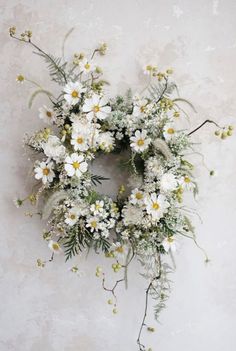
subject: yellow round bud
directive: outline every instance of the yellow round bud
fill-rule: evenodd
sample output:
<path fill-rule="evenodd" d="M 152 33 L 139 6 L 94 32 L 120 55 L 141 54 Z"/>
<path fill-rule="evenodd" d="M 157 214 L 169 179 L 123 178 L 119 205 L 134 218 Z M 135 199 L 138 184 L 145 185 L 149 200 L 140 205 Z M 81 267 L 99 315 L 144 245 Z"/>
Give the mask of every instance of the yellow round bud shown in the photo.
<path fill-rule="evenodd" d="M 97 266 L 96 271 L 100 273 L 102 272 L 102 268 L 99 266 Z"/>
<path fill-rule="evenodd" d="M 118 312 L 118 311 L 115 307 L 113 310 L 113 314 L 117 314 Z"/>
<path fill-rule="evenodd" d="M 95 277 L 100 277 L 100 273 L 98 272 L 97 271 L 95 275 L 97 276 Z"/>
<path fill-rule="evenodd" d="M 232 130 L 228 130 L 227 134 L 228 136 L 232 136 L 233 134 Z"/>
<path fill-rule="evenodd" d="M 112 299 L 110 299 L 106 302 L 110 305 L 114 304 L 113 303 Z"/>
<path fill-rule="evenodd" d="M 227 128 L 231 131 L 234 130 L 234 126 L 231 125 Z"/>
<path fill-rule="evenodd" d="M 227 132 L 222 132 L 221 137 L 221 139 L 226 139 L 227 137 Z"/>
<path fill-rule="evenodd" d="M 219 136 L 220 135 L 220 131 L 218 130 L 216 130 L 215 133 L 216 136 Z"/>

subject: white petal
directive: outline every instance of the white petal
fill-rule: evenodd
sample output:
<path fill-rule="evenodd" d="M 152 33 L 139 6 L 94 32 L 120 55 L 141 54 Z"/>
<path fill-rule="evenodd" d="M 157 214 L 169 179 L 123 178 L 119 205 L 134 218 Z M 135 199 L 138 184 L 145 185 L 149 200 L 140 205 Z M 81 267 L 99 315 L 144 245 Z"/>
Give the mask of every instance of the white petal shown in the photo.
<path fill-rule="evenodd" d="M 73 166 L 70 164 L 65 164 L 65 169 L 68 175 L 71 177 L 75 174 L 75 170 Z"/>

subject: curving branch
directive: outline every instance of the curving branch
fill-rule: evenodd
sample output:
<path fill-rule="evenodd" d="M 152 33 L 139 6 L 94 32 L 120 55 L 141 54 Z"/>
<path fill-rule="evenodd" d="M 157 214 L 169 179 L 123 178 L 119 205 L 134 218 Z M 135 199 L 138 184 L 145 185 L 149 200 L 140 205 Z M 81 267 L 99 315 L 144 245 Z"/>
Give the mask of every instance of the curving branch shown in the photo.
<path fill-rule="evenodd" d="M 196 128 L 192 131 L 189 133 L 188 132 L 188 136 L 189 136 L 196 132 L 200 129 L 206 124 L 209 123 L 209 124 L 213 124 L 219 128 L 222 129 L 224 129 L 218 125 L 215 121 L 207 119 L 208 120 L 206 120 Z"/>

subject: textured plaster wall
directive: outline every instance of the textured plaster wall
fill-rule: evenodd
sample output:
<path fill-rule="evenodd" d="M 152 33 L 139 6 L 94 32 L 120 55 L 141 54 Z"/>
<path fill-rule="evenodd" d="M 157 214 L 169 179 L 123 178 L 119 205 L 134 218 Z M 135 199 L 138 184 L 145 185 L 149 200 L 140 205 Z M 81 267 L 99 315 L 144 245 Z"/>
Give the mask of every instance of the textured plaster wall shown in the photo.
<path fill-rule="evenodd" d="M 54 89 L 48 78 L 46 69 L 38 57 L 32 56 L 30 48 L 10 40 L 7 34 L 8 27 L 14 24 L 21 30 L 31 27 L 36 42 L 47 51 L 60 56 L 62 38 L 71 27 L 76 27 L 65 46 L 68 59 L 76 51 L 92 49 L 98 42 L 105 41 L 109 44 L 109 54 L 102 60 L 106 78 L 112 83 L 111 94 L 124 91 L 131 85 L 135 91 L 144 86 L 145 80 L 139 71 L 144 63 L 157 63 L 161 70 L 173 66 L 181 95 L 192 101 L 199 113 L 191 113 L 190 126 L 194 127 L 210 116 L 220 123 L 234 123 L 236 116 L 235 92 L 236 88 L 235 64 L 236 58 L 236 2 L 232 0 L 177 0 L 104 0 L 10 1 L 0 0 L 1 51 L 0 62 L 1 92 L 0 147 L 1 186 L 0 209 L 1 213 L 0 262 L 0 351 L 7 351 L 136 351 L 135 339 L 144 301 L 144 281 L 137 275 L 139 266 L 133 265 L 130 272 L 129 291 L 119 290 L 119 314 L 114 317 L 106 303 L 107 298 L 94 275 L 94 269 L 101 259 L 92 253 L 87 261 L 82 257 L 76 259 L 81 273 L 78 277 L 67 271 L 72 263 L 65 265 L 61 256 L 44 270 L 37 269 L 34 262 L 38 257 L 47 258 L 48 250 L 41 237 L 43 225 L 37 217 L 31 219 L 23 216 L 23 210 L 16 210 L 11 201 L 17 194 L 22 196 L 29 191 L 32 184 L 30 178 L 25 182 L 31 166 L 21 147 L 23 133 L 41 126 L 36 111 L 45 100 L 39 97 L 31 110 L 27 110 L 27 100 L 33 89 L 26 84 L 21 87 L 14 82 L 16 74 L 21 73 L 45 86 Z M 211 257 L 211 263 L 206 267 L 201 253 L 188 239 L 180 240 L 178 252 L 176 256 L 177 270 L 173 276 L 173 287 L 168 307 L 161 316 L 161 324 L 154 325 L 151 307 L 148 321 L 155 326 L 157 332 L 149 336 L 147 343 L 156 351 L 200 351 L 234 351 L 236 347 L 235 333 L 236 315 L 236 261 L 235 257 L 236 237 L 235 233 L 236 197 L 236 138 L 232 137 L 222 143 L 213 136 L 214 128 L 205 128 L 195 138 L 196 142 L 203 141 L 200 151 L 204 151 L 206 165 L 218 173 L 211 180 L 200 156 L 194 158 L 200 180 L 200 193 L 197 202 L 191 204 L 201 215 L 203 224 L 194 218 L 199 241 Z"/>

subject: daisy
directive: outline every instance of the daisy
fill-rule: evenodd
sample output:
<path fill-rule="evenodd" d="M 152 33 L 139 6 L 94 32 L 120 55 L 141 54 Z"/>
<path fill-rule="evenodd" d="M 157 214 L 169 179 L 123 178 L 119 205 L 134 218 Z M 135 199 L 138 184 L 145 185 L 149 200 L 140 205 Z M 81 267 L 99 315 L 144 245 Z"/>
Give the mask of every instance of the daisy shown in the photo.
<path fill-rule="evenodd" d="M 40 179 L 42 179 L 43 184 L 45 184 L 49 182 L 52 182 L 54 177 L 55 177 L 55 174 L 53 170 L 53 162 L 45 163 L 47 162 L 41 162 L 34 170 L 35 174 L 35 178 L 39 180 Z"/>
<path fill-rule="evenodd" d="M 102 132 L 104 133 L 100 133 L 98 137 L 98 144 L 101 149 L 109 152 L 110 151 L 113 149 L 115 142 L 115 140 L 112 133 L 110 132 Z"/>
<path fill-rule="evenodd" d="M 98 230 L 99 228 L 99 218 L 94 216 L 90 217 L 87 220 L 87 222 L 86 227 L 91 229 L 89 230 L 92 232 L 93 232 Z"/>
<path fill-rule="evenodd" d="M 168 192 L 172 191 L 176 189 L 178 185 L 178 183 L 175 177 L 172 173 L 166 173 L 161 177 L 160 184 L 160 190 L 163 192 Z"/>
<path fill-rule="evenodd" d="M 59 243 L 52 240 L 50 240 L 48 244 L 48 246 L 52 252 L 56 254 L 60 254 L 62 251 L 61 247 L 60 247 Z"/>
<path fill-rule="evenodd" d="M 16 78 L 16 80 L 17 82 L 22 84 L 25 80 L 25 78 L 22 74 L 18 74 Z"/>
<path fill-rule="evenodd" d="M 133 114 L 135 117 L 139 117 L 144 115 L 148 110 L 148 100 L 146 99 L 137 99 L 135 102 L 135 104 L 133 110 Z"/>
<path fill-rule="evenodd" d="M 90 60 L 89 62 L 87 58 L 84 58 L 83 60 L 79 62 L 79 65 L 80 71 L 86 74 L 90 73 L 94 70 L 94 66 L 92 62 L 91 64 Z"/>
<path fill-rule="evenodd" d="M 169 204 L 166 200 L 165 196 L 161 195 L 161 194 L 157 196 L 157 194 L 156 193 L 152 193 L 151 195 L 145 198 L 146 209 L 147 213 L 151 215 L 154 220 L 159 220 L 163 215 L 166 211 L 169 206 Z"/>
<path fill-rule="evenodd" d="M 88 164 L 84 161 L 84 157 L 83 155 L 79 155 L 76 153 L 74 153 L 69 156 L 66 157 L 65 162 L 65 166 L 64 166 L 68 176 L 71 177 L 75 175 L 76 176 L 79 178 L 83 173 L 87 171 Z"/>
<path fill-rule="evenodd" d="M 173 236 L 171 236 L 166 238 L 165 238 L 162 243 L 162 247 L 163 246 L 165 251 L 168 252 L 169 252 L 170 249 L 173 252 L 177 251 L 176 250 L 176 244 L 175 240 Z"/>
<path fill-rule="evenodd" d="M 134 204 L 134 205 L 138 204 L 141 205 L 143 204 L 144 196 L 143 192 L 141 191 L 137 188 L 133 190 L 132 191 L 130 198 L 130 203 Z"/>
<path fill-rule="evenodd" d="M 166 124 L 163 130 L 163 134 L 166 141 L 170 141 L 172 138 L 176 136 L 176 131 L 173 126 L 172 124 Z"/>
<path fill-rule="evenodd" d="M 46 156 L 53 159 L 57 162 L 59 162 L 63 159 L 64 159 L 66 153 L 66 149 L 62 144 L 60 140 L 57 136 L 49 135 L 49 136 L 46 143 L 43 145 L 43 149 Z"/>
<path fill-rule="evenodd" d="M 94 215 L 98 215 L 102 213 L 104 209 L 104 202 L 102 199 L 101 201 L 97 200 L 94 205 L 93 203 L 90 208 L 91 212 L 92 211 Z"/>
<path fill-rule="evenodd" d="M 179 181 L 180 186 L 185 190 L 189 190 L 189 191 L 193 190 L 195 186 L 191 179 L 188 175 L 186 175 L 182 177 Z"/>
<path fill-rule="evenodd" d="M 69 210 L 66 214 L 65 217 L 66 217 L 65 222 L 67 224 L 70 226 L 72 226 L 78 221 L 80 213 L 80 211 L 78 207 L 74 207 L 70 209 Z"/>
<path fill-rule="evenodd" d="M 79 150 L 80 151 L 84 151 L 88 150 L 89 147 L 88 142 L 88 138 L 86 134 L 82 131 L 79 133 L 80 132 L 76 132 L 72 133 L 72 137 L 71 141 L 70 141 L 73 146 L 75 151 Z"/>
<path fill-rule="evenodd" d="M 53 110 L 54 109 L 48 108 L 48 107 L 44 105 L 43 107 L 39 108 L 39 118 L 43 120 L 44 122 L 48 124 L 52 124 L 55 120 L 56 114 Z"/>
<path fill-rule="evenodd" d="M 141 152 L 145 151 L 148 147 L 151 141 L 151 139 L 147 137 L 147 132 L 144 130 L 141 131 L 137 130 L 136 129 L 135 135 L 130 138 L 131 142 L 131 147 L 137 152 Z"/>
<path fill-rule="evenodd" d="M 87 113 L 87 117 L 90 121 L 91 120 L 94 118 L 96 118 L 102 120 L 106 118 L 107 116 L 111 111 L 111 107 L 107 105 L 108 101 L 107 99 L 96 94 L 95 94 L 90 98 L 85 100 L 85 103 L 83 107 L 83 112 L 85 112 Z"/>
<path fill-rule="evenodd" d="M 86 90 L 82 85 L 81 83 L 77 82 L 75 83 L 71 82 L 67 84 L 64 89 L 65 95 L 64 93 L 64 98 L 69 105 L 72 106 L 78 103 L 81 97 L 81 94 Z"/>

